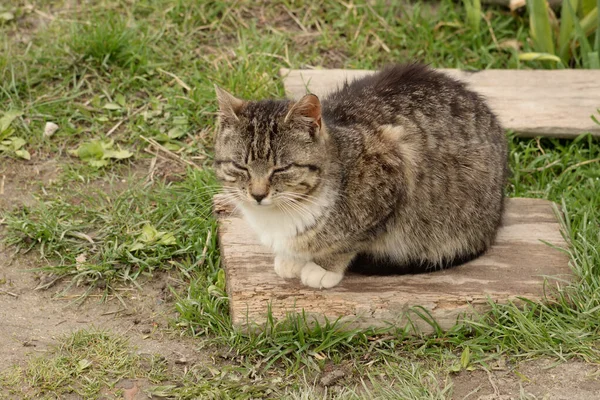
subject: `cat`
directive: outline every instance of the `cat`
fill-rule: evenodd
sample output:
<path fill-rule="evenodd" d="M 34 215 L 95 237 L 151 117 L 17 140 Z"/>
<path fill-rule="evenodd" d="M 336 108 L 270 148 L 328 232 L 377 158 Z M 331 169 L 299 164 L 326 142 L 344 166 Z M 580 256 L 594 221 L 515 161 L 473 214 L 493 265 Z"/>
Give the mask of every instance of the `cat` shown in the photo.
<path fill-rule="evenodd" d="M 339 284 L 352 261 L 368 259 L 373 261 L 371 268 L 390 263 L 398 271 L 424 272 L 442 268 L 477 257 L 493 244 L 503 211 L 503 192 L 507 174 L 507 138 L 498 120 L 483 98 L 458 81 L 425 65 L 413 63 L 389 66 L 371 75 L 344 84 L 321 101 L 312 93 L 297 101 L 281 100 L 246 101 L 238 98 L 215 85 L 219 109 L 218 130 L 216 134 L 214 168 L 228 199 L 236 205 L 262 242 L 274 251 L 274 271 L 282 278 L 299 278 L 304 285 L 314 288 L 330 288 Z"/>

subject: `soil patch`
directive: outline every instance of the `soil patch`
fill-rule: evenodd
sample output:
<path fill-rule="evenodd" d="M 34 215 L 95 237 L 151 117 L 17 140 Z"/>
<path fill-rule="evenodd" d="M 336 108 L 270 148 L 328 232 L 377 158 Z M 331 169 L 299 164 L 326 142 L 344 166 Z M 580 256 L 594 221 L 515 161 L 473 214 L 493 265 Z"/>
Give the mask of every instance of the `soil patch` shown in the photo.
<path fill-rule="evenodd" d="M 163 355 L 168 361 L 193 364 L 206 360 L 206 355 L 197 351 L 198 342 L 190 338 L 175 337 L 176 333 L 169 333 L 168 321 L 175 316 L 168 286 L 173 284 L 167 274 L 158 274 L 150 281 L 142 283 L 143 290 L 128 288 L 119 292 L 122 301 L 111 295 L 107 301 L 102 301 L 102 292 L 97 291 L 81 304 L 73 304 L 82 291 L 77 289 L 70 291 L 64 296 L 55 296 L 66 283 L 60 284 L 49 291 L 37 291 L 33 289 L 39 284 L 36 274 L 26 270 L 39 267 L 39 261 L 31 256 L 21 256 L 11 259 L 10 249 L 0 245 L 0 329 L 0 371 L 14 364 L 22 364 L 28 354 L 45 352 L 49 346 L 55 344 L 58 337 L 82 329 L 93 329 L 108 330 L 129 338 L 131 344 L 143 353 Z"/>
<path fill-rule="evenodd" d="M 453 399 L 484 400 L 507 400 L 527 398 L 550 400 L 593 400 L 600 399 L 600 366 L 579 361 L 569 361 L 557 365 L 555 360 L 542 359 L 533 361 L 523 362 L 515 367 L 499 371 L 483 371 L 463 372 L 453 377 Z"/>
<path fill-rule="evenodd" d="M 51 160 L 28 163 L 21 161 L 2 160 L 2 164 L 0 167 L 0 210 L 8 210 L 24 206 L 33 206 L 36 202 L 34 195 L 39 192 L 40 188 L 50 184 L 57 179 L 60 172 L 60 166 L 56 160 Z"/>

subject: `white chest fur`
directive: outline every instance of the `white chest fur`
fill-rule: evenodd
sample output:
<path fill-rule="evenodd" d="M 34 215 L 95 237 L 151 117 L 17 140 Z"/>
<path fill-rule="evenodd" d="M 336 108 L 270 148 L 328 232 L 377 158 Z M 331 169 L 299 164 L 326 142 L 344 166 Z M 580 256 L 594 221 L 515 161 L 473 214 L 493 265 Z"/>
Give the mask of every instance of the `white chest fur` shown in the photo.
<path fill-rule="evenodd" d="M 301 211 L 288 208 L 284 211 L 283 209 L 276 206 L 263 206 L 248 204 L 241 204 L 240 207 L 245 219 L 257 234 L 262 244 L 270 248 L 277 255 L 298 256 L 293 250 L 293 242 L 296 236 L 315 224 L 316 220 L 322 215 L 325 205 L 315 202 L 314 204 L 304 205 Z"/>

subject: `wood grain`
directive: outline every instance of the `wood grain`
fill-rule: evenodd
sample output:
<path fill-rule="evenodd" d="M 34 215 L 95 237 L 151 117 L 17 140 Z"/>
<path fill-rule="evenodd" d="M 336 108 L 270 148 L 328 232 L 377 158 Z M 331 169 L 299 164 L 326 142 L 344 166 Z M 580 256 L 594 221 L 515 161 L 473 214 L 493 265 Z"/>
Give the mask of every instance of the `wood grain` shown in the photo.
<path fill-rule="evenodd" d="M 600 126 L 590 118 L 594 114 L 599 118 L 598 110 L 600 106 L 600 70 L 486 70 L 471 72 L 449 69 L 442 70 L 458 79 L 463 81 L 486 98 L 506 129 L 511 129 L 523 137 L 541 136 L 573 138 L 582 133 L 590 132 L 600 137 Z M 308 90 L 321 97 L 333 90 L 346 79 L 351 80 L 373 72 L 364 70 L 294 70 L 282 69 L 281 74 L 284 79 L 284 86 L 289 97 L 298 98 L 305 94 Z"/>
<path fill-rule="evenodd" d="M 285 280 L 277 276 L 273 269 L 273 257 L 269 250 L 260 245 L 249 227 L 242 218 L 234 214 L 218 194 L 215 198 L 215 212 L 218 218 L 222 262 L 226 275 L 232 322 L 239 327 L 265 323 L 269 304 L 275 318 L 283 318 L 287 313 L 304 311 L 318 319 L 325 317 L 332 320 L 340 317 L 354 327 L 383 326 L 390 324 L 405 326 L 410 318 L 421 331 L 428 332 L 432 328 L 413 312 L 414 307 L 422 307 L 432 315 L 444 330 L 453 326 L 462 315 L 468 316 L 487 309 L 489 300 L 502 303 L 522 297 L 538 300 L 544 297 L 544 280 L 548 279 L 550 288 L 560 281 L 569 280 L 571 275 L 567 254 L 542 242 L 566 248 L 551 202 L 545 200 L 516 198 L 508 200 L 501 228 L 495 245 L 483 256 L 459 267 L 427 274 L 388 276 L 368 276 L 348 274 L 339 286 L 328 290 L 318 290 L 302 286 L 298 280 Z"/>

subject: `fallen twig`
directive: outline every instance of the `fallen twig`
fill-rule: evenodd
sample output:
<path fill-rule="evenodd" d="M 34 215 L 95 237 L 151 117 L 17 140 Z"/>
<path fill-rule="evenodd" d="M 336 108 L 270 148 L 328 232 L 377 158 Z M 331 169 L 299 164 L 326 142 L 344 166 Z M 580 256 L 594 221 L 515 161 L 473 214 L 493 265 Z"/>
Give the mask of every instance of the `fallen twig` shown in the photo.
<path fill-rule="evenodd" d="M 210 245 L 212 234 L 210 228 L 207 232 L 207 236 L 203 250 L 200 258 L 197 263 L 197 267 L 201 267 L 204 263 L 205 261 L 208 248 Z"/>
<path fill-rule="evenodd" d="M 18 298 L 18 295 L 14 293 L 7 291 L 3 289 L 0 289 L 0 293 L 3 293 L 13 297 Z"/>
<path fill-rule="evenodd" d="M 122 308 L 114 311 L 105 312 L 101 314 L 103 316 L 115 314 L 117 314 L 127 310 L 126 308 Z"/>
<path fill-rule="evenodd" d="M 483 18 L 487 25 L 493 41 L 496 47 L 499 48 L 500 48 L 500 46 L 495 35 L 490 19 L 490 17 L 484 13 L 481 13 Z"/>
<path fill-rule="evenodd" d="M 168 155 L 175 160 L 181 162 L 185 164 L 193 167 L 199 170 L 203 169 L 197 165 L 196 164 L 184 159 L 180 156 L 169 150 L 163 146 L 155 140 L 151 138 L 146 138 L 145 136 L 141 135 L 140 134 L 140 138 L 152 145 L 163 152 Z"/>
<path fill-rule="evenodd" d="M 567 172 L 577 168 L 581 166 L 600 161 L 600 158 L 595 158 L 597 159 L 588 160 L 575 164 L 565 169 L 559 176 L 559 178 L 563 174 Z"/>
<path fill-rule="evenodd" d="M 160 68 L 157 68 L 158 71 L 167 75 L 173 78 L 180 86 L 188 91 L 191 91 L 192 89 L 176 75 L 170 72 L 164 70 Z"/>
<path fill-rule="evenodd" d="M 487 372 L 488 378 L 489 381 L 492 387 L 495 396 L 500 396 L 500 392 L 497 386 L 493 380 L 493 379 L 492 375 L 490 371 L 486 369 L 485 371 Z"/>
<path fill-rule="evenodd" d="M 148 107 L 149 103 L 148 103 L 140 107 L 139 108 L 129 115 L 122 119 L 109 130 L 106 135 L 109 136 L 116 131 L 116 129 L 125 122 L 132 118 L 134 116 L 138 114 Z"/>
<path fill-rule="evenodd" d="M 520 171 L 522 172 L 539 172 L 552 167 L 553 166 L 554 166 L 561 162 L 562 160 L 559 159 L 541 167 L 530 169 L 526 169 Z"/>

